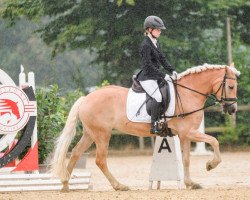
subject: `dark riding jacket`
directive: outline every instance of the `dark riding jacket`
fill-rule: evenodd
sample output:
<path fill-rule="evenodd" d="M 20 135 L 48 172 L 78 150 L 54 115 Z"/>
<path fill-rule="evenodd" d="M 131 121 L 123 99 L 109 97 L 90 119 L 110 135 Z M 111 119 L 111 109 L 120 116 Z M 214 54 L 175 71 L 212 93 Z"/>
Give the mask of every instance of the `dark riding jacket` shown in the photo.
<path fill-rule="evenodd" d="M 151 80 L 160 80 L 165 77 L 165 74 L 159 70 L 161 65 L 162 66 L 163 66 L 166 71 L 171 74 L 175 70 L 167 60 L 161 51 L 159 45 L 157 45 L 157 49 L 151 40 L 148 36 L 146 36 L 140 47 L 140 53 L 142 60 L 142 69 L 139 73 L 137 77 L 138 81 Z"/>

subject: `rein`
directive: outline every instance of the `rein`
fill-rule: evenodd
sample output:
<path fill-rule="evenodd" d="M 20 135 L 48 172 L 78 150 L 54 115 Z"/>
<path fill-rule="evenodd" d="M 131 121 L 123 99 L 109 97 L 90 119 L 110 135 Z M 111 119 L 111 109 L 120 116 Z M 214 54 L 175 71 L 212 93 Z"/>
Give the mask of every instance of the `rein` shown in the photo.
<path fill-rule="evenodd" d="M 237 98 L 226 98 L 226 92 L 225 87 L 226 83 L 226 79 L 229 79 L 236 80 L 235 78 L 227 77 L 225 73 L 223 80 L 215 94 L 210 94 L 210 95 L 202 93 L 198 91 L 180 84 L 175 81 L 174 82 L 172 78 L 172 82 L 174 83 L 178 107 L 179 107 L 179 103 L 178 102 L 180 101 L 183 113 L 171 116 L 167 116 L 165 115 L 160 117 L 165 119 L 168 118 L 182 117 L 183 118 L 189 115 L 215 105 L 219 103 L 222 103 L 228 101 L 235 101 L 229 105 L 227 106 L 230 106 L 235 103 L 237 102 Z M 214 102 L 211 104 L 204 106 L 201 108 L 190 112 L 184 113 L 183 107 L 182 105 L 180 96 L 177 90 L 177 86 L 187 89 L 191 91 L 199 94 L 206 97 L 207 99 L 209 98 L 213 100 Z M 217 99 L 216 95 L 219 91 L 222 87 L 221 96 L 221 100 Z M 225 94 L 225 99 L 223 96 L 224 92 Z M 170 83 L 170 80 L 166 80 L 169 81 Z"/>

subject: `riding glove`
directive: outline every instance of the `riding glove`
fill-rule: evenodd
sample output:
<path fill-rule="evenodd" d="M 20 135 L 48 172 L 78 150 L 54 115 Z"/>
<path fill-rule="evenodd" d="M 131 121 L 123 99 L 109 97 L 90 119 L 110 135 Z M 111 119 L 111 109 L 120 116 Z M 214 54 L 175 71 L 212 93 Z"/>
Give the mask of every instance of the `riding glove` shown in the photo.
<path fill-rule="evenodd" d="M 178 73 L 175 71 L 173 71 L 171 77 L 172 79 L 177 80 Z"/>

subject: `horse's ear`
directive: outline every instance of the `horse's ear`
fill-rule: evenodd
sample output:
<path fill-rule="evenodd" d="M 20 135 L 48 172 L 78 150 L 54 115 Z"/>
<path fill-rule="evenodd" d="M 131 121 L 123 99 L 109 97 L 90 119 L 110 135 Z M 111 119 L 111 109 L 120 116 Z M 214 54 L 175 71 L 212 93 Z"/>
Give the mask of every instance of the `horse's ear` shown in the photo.
<path fill-rule="evenodd" d="M 230 64 L 231 65 L 226 68 L 227 72 L 227 73 L 231 71 L 232 72 L 237 76 L 241 75 L 240 74 L 240 70 L 239 72 L 235 67 L 233 62 Z"/>
<path fill-rule="evenodd" d="M 234 62 L 232 62 L 229 67 L 233 67 L 234 69 L 235 65 L 234 67 Z"/>

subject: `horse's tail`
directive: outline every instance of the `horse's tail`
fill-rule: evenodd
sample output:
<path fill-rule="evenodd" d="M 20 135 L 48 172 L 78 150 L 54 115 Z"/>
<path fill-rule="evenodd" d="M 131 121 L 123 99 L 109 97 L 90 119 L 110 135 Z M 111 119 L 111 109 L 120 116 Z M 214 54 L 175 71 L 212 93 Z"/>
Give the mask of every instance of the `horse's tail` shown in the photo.
<path fill-rule="evenodd" d="M 78 115 L 79 107 L 84 99 L 84 97 L 80 97 L 74 104 L 71 109 L 70 111 L 67 119 L 66 124 L 61 134 L 58 138 L 56 142 L 56 145 L 53 158 L 51 165 L 51 170 L 52 174 L 58 177 L 63 181 L 69 180 L 70 176 L 69 172 L 67 171 L 66 162 L 66 155 L 70 144 L 75 135 L 76 131 L 76 124 L 78 120 Z"/>

